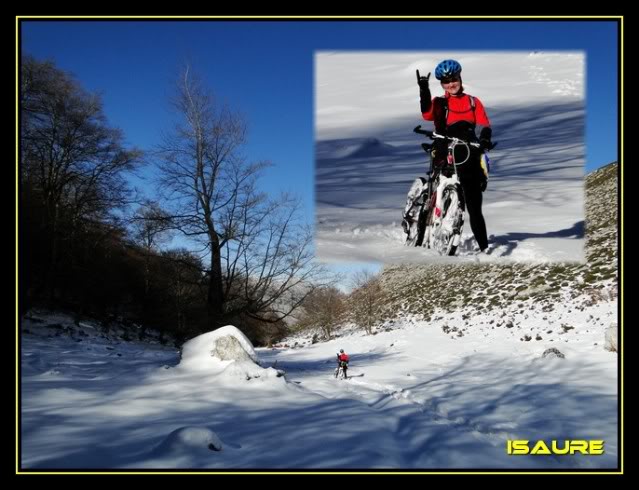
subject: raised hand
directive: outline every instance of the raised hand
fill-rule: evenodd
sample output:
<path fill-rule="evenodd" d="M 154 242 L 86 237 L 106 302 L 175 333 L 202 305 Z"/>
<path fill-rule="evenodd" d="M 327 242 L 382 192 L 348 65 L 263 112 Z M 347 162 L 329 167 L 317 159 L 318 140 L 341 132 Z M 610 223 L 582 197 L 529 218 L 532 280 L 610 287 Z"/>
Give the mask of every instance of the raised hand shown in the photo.
<path fill-rule="evenodd" d="M 429 72 L 427 76 L 420 76 L 419 70 L 416 70 L 416 72 L 417 82 L 420 88 L 420 90 L 429 91 L 429 80 L 431 73 Z"/>

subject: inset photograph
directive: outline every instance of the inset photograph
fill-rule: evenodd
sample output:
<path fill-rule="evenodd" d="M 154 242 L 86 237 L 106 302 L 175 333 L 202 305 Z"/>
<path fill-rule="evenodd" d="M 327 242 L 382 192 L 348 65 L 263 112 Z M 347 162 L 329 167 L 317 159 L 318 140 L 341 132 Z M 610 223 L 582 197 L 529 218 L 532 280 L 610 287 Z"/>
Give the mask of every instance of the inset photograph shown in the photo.
<path fill-rule="evenodd" d="M 582 52 L 370 52 L 315 52 L 316 220 L 316 248 L 319 259 L 325 262 L 377 261 L 381 263 L 458 261 L 579 262 L 584 261 L 585 57 Z"/>

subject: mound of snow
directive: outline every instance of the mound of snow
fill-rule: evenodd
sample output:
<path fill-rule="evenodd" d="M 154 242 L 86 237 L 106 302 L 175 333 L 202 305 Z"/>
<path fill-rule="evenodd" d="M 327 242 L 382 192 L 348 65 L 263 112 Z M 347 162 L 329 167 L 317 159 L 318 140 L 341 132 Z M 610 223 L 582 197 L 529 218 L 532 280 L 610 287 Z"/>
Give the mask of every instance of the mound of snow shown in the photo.
<path fill-rule="evenodd" d="M 213 331 L 198 336 L 186 342 L 182 347 L 182 355 L 179 367 L 190 369 L 208 369 L 217 361 L 238 361 L 242 363 L 258 363 L 258 357 L 252 344 L 242 332 L 231 324 Z"/>
<path fill-rule="evenodd" d="M 221 451 L 223 448 L 223 443 L 216 433 L 205 427 L 182 427 L 171 432 L 156 448 L 152 450 L 151 455 L 157 457 L 174 457 L 188 455 L 194 452 Z"/>

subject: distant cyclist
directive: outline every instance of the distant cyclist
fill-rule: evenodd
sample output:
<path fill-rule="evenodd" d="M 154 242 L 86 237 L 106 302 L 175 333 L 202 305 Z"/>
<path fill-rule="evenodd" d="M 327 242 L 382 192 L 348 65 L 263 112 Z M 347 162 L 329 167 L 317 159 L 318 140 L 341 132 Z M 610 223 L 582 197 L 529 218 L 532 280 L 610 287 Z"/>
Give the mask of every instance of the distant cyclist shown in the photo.
<path fill-rule="evenodd" d="M 349 360 L 349 356 L 345 353 L 343 349 L 340 349 L 340 351 L 337 355 L 337 360 L 338 366 L 335 373 L 335 377 L 337 378 L 339 374 L 339 369 L 342 368 L 344 375 L 344 379 L 347 379 L 347 372 Z"/>
<path fill-rule="evenodd" d="M 424 119 L 434 122 L 436 132 L 442 135 L 459 138 L 468 141 L 478 142 L 475 132 L 476 125 L 482 126 L 479 138 L 481 149 L 492 149 L 492 129 L 483 105 L 479 99 L 464 92 L 461 75 L 462 67 L 456 60 L 446 59 L 439 63 L 435 70 L 435 75 L 445 92 L 444 96 L 432 98 L 429 86 L 430 73 L 426 76 L 418 76 L 418 83 L 420 90 L 420 108 Z M 478 244 L 480 253 L 484 253 L 488 247 L 486 226 L 482 211 L 483 192 L 487 184 L 487 177 L 481 167 L 479 154 L 471 154 L 471 159 L 457 168 L 466 208 L 469 215 L 471 228 Z M 433 149 L 433 165 L 440 168 L 446 163 L 447 153 L 447 143 L 443 140 L 436 140 Z M 464 160 L 466 155 L 459 159 Z"/>

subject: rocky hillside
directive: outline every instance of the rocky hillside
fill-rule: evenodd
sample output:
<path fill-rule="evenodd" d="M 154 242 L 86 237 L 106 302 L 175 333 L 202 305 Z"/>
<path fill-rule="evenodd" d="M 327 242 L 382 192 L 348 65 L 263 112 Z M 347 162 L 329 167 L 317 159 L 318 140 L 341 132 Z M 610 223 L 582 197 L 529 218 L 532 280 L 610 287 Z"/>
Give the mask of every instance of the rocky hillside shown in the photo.
<path fill-rule="evenodd" d="M 618 163 L 611 163 L 588 175 L 586 179 L 586 263 L 502 264 L 409 265 L 389 266 L 383 271 L 382 280 L 390 298 L 386 306 L 389 318 L 400 316 L 414 316 L 429 320 L 433 315 L 462 309 L 467 310 L 469 318 L 472 314 L 509 313 L 531 311 L 552 312 L 558 304 L 569 304 L 583 312 L 584 308 L 617 299 L 618 245 L 618 198 L 617 183 Z"/>

